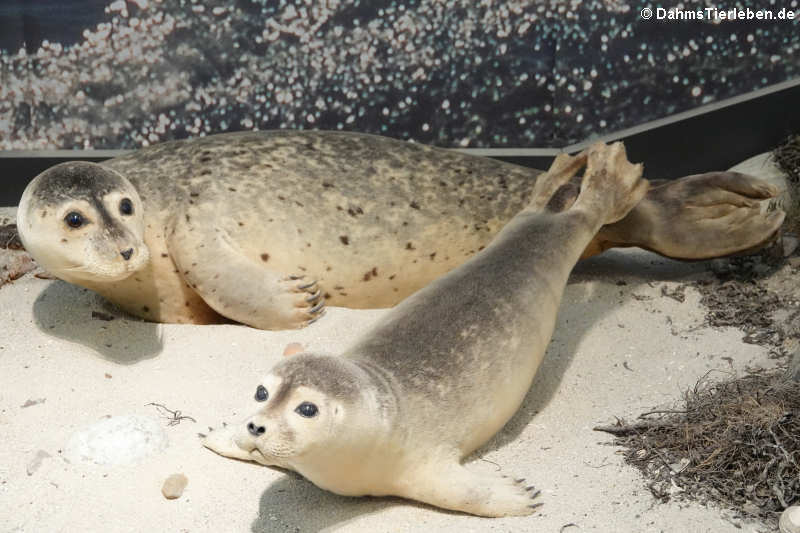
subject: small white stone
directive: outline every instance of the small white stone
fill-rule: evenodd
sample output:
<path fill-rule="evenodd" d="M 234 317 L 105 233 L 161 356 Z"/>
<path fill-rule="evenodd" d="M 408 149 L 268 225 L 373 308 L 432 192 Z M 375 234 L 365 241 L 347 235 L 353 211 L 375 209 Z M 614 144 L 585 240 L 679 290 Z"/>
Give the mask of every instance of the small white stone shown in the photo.
<path fill-rule="evenodd" d="M 800 533 L 800 506 L 790 506 L 785 509 L 781 515 L 779 521 L 779 528 L 781 533 Z"/>
<path fill-rule="evenodd" d="M 180 497 L 188 483 L 188 479 L 183 473 L 178 473 L 170 476 L 165 480 L 162 486 L 162 493 L 166 499 L 176 499 Z"/>
<path fill-rule="evenodd" d="M 31 476 L 38 470 L 41 465 L 43 460 L 52 456 L 49 453 L 43 450 L 38 450 L 34 456 L 29 462 L 26 468 L 27 475 Z"/>
<path fill-rule="evenodd" d="M 92 463 L 100 465 L 110 465 L 129 464 L 166 447 L 168 443 L 167 437 L 159 421 L 149 417 L 137 415 L 122 415 L 103 419 L 74 434 L 65 447 L 65 456 L 71 463 Z"/>

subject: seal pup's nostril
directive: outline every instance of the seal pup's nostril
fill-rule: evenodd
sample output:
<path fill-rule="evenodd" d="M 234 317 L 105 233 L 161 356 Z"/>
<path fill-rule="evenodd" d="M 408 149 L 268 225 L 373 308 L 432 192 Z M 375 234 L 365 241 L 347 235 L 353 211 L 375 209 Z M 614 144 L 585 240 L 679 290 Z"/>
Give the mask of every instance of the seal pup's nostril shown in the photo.
<path fill-rule="evenodd" d="M 133 248 L 129 248 L 120 252 L 122 256 L 126 261 L 129 260 L 133 253 Z"/>
<path fill-rule="evenodd" d="M 265 427 L 263 426 L 256 426 L 253 422 L 249 422 L 247 425 L 247 430 L 248 428 L 249 433 L 255 436 L 259 436 L 265 433 Z"/>

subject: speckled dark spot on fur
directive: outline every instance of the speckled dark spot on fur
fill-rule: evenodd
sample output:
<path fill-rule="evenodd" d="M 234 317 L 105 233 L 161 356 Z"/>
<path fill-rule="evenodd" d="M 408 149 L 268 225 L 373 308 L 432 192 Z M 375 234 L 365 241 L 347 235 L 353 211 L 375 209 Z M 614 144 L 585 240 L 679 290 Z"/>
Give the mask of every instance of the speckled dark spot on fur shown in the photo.
<path fill-rule="evenodd" d="M 298 266 L 298 268 L 299 270 L 304 272 L 308 270 L 306 268 L 302 266 Z"/>
<path fill-rule="evenodd" d="M 228 187 L 228 190 L 232 192 L 237 192 L 237 189 L 233 187 Z"/>
<path fill-rule="evenodd" d="M 287 199 L 284 196 L 280 195 L 278 195 L 277 198 L 282 201 L 284 201 Z"/>
<path fill-rule="evenodd" d="M 42 211 L 40 216 L 43 218 L 47 217 L 48 213 L 47 210 L 44 210 Z"/>
<path fill-rule="evenodd" d="M 480 246 L 478 249 L 478 251 L 481 251 L 485 249 L 485 246 Z"/>
<path fill-rule="evenodd" d="M 411 242 L 407 242 L 405 249 L 408 250 L 415 250 L 415 248 Z"/>
<path fill-rule="evenodd" d="M 419 204 L 415 201 L 413 201 L 409 204 L 411 208 L 419 210 L 420 208 Z"/>
<path fill-rule="evenodd" d="M 393 275 L 390 275 L 388 279 L 390 280 L 394 280 L 396 276 L 396 274 L 391 274 Z"/>
<path fill-rule="evenodd" d="M 335 186 L 331 183 L 327 182 L 322 182 L 322 186 L 325 188 L 332 188 Z"/>
<path fill-rule="evenodd" d="M 198 197 L 199 195 L 200 194 L 196 192 L 192 192 L 188 195 L 191 197 Z"/>
<path fill-rule="evenodd" d="M 187 223 L 190 222 L 190 216 L 189 214 L 185 214 L 185 219 Z"/>
<path fill-rule="evenodd" d="M 365 282 L 367 282 L 371 280 L 372 276 L 371 271 L 370 273 L 369 271 L 365 273 L 362 280 Z"/>
<path fill-rule="evenodd" d="M 187 269 L 185 272 L 184 270 L 184 275 L 188 275 L 189 273 L 189 272 Z"/>
<path fill-rule="evenodd" d="M 378 272 L 377 267 L 373 267 L 371 271 L 372 275 L 376 277 L 378 276 Z"/>
<path fill-rule="evenodd" d="M 143 312 L 148 313 L 150 312 L 150 310 L 148 306 L 143 306 L 142 309 Z"/>
<path fill-rule="evenodd" d="M 339 238 L 342 243 L 342 244 L 347 245 L 349 244 L 349 237 L 345 235 L 343 235 L 339 237 Z"/>
<path fill-rule="evenodd" d="M 61 241 L 63 243 L 68 243 L 68 240 L 66 238 L 62 238 Z"/>
<path fill-rule="evenodd" d="M 161 257 L 163 258 L 167 258 L 168 256 L 168 254 L 166 253 L 161 253 Z"/>
<path fill-rule="evenodd" d="M 432 260 L 433 261 L 436 255 L 436 252 L 434 252 L 429 255 L 430 260 Z"/>
<path fill-rule="evenodd" d="M 330 266 L 326 266 L 326 270 L 325 268 L 326 271 L 331 271 L 332 269 L 332 267 Z"/>
<path fill-rule="evenodd" d="M 344 289 L 344 287 L 338 285 L 333 288 L 333 289 L 339 291 Z"/>
<path fill-rule="evenodd" d="M 244 223 L 242 222 L 238 222 L 238 225 L 241 227 L 245 226 L 244 225 Z"/>
<path fill-rule="evenodd" d="M 402 226 L 408 226 L 408 222 L 406 221 L 405 220 L 402 224 Z"/>
<path fill-rule="evenodd" d="M 329 299 L 331 298 L 331 294 L 327 292 L 325 292 L 323 296 L 325 299 Z"/>
<path fill-rule="evenodd" d="M 348 208 L 347 212 L 350 216 L 357 217 L 357 215 L 362 214 L 363 214 L 363 211 L 361 207 L 357 207 L 353 208 Z"/>

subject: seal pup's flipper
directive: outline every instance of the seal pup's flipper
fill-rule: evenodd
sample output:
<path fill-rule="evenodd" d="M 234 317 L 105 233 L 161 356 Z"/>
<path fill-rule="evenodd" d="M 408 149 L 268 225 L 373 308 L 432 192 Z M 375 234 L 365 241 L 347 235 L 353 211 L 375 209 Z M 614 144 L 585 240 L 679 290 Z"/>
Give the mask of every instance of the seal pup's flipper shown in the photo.
<path fill-rule="evenodd" d="M 711 172 L 669 180 L 655 182 L 646 196 L 623 220 L 603 228 L 584 253 L 584 258 L 614 247 L 638 246 L 675 259 L 695 260 L 726 256 L 755 250 L 770 243 L 776 236 L 785 216 L 783 210 L 764 211 L 760 203 L 777 195 L 779 191 L 776 187 L 760 179 L 736 172 Z"/>
<path fill-rule="evenodd" d="M 207 213 L 197 206 L 175 215 L 171 221 L 172 229 L 166 232 L 169 253 L 183 279 L 216 312 L 230 319 L 261 329 L 289 329 L 303 327 L 317 320 L 325 311 L 322 293 L 316 282 L 297 275 L 289 275 L 268 268 L 261 262 L 246 255 L 222 228 L 218 227 L 213 212 Z"/>
<path fill-rule="evenodd" d="M 236 441 L 237 426 L 225 426 L 212 430 L 202 441 L 202 445 L 220 455 L 226 457 L 243 460 L 252 461 L 253 459 L 247 451 L 238 445 Z"/>
<path fill-rule="evenodd" d="M 406 497 L 438 507 L 485 517 L 519 516 L 530 515 L 543 504 L 536 501 L 540 493 L 534 486 L 526 484 L 524 479 L 505 476 L 498 474 L 472 472 L 452 458 L 429 463 L 409 476 L 415 481 L 404 489 Z"/>

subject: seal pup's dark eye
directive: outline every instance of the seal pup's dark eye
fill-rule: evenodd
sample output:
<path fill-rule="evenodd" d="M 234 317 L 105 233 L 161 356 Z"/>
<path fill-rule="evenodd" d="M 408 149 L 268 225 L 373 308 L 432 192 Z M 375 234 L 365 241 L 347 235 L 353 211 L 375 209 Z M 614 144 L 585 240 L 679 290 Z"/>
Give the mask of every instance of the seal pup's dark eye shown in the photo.
<path fill-rule="evenodd" d="M 318 413 L 318 409 L 316 405 L 312 403 L 308 402 L 303 402 L 294 410 L 302 416 L 308 418 L 314 417 Z"/>
<path fill-rule="evenodd" d="M 66 215 L 65 220 L 66 224 L 72 228 L 78 228 L 82 226 L 85 222 L 84 218 L 80 213 L 76 212 L 71 212 Z"/>
<path fill-rule="evenodd" d="M 123 198 L 120 203 L 119 208 L 121 214 L 126 215 L 132 215 L 134 211 L 133 205 L 130 199 L 126 198 Z"/>
<path fill-rule="evenodd" d="M 255 400 L 259 402 L 263 402 L 267 400 L 269 396 L 267 390 L 263 385 L 259 385 L 257 388 L 255 395 Z"/>

